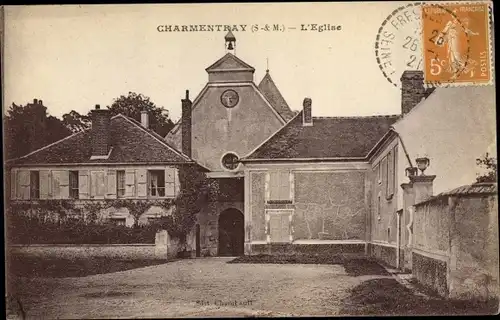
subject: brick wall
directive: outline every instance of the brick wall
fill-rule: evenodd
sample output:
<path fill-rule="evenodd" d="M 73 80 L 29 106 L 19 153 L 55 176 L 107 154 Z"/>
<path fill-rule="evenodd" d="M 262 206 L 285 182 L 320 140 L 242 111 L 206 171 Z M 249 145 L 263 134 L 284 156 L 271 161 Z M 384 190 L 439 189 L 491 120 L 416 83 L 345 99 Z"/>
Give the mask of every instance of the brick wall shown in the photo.
<path fill-rule="evenodd" d="M 92 130 L 91 128 L 92 135 L 92 155 L 99 156 L 104 156 L 108 154 L 110 146 L 110 120 L 111 116 L 109 110 L 100 109 L 92 110 Z"/>

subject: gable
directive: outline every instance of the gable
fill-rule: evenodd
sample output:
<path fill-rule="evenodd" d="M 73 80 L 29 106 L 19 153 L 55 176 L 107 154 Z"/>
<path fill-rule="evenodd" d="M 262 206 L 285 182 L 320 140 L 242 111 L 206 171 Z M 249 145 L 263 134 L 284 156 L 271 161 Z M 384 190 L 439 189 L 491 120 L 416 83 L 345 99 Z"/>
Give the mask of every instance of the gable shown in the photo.
<path fill-rule="evenodd" d="M 207 72 L 226 71 L 234 71 L 238 70 L 243 71 L 249 71 L 253 72 L 255 69 L 231 53 L 228 53 L 220 59 L 206 69 Z"/>
<path fill-rule="evenodd" d="M 253 83 L 243 83 L 241 84 L 208 85 L 195 101 L 192 110 L 192 158 L 212 170 L 217 171 L 223 170 L 221 159 L 225 153 L 231 151 L 242 157 L 283 126 L 285 122 L 277 112 L 270 105 Z M 221 95 L 228 89 L 234 90 L 239 95 L 239 102 L 232 108 L 225 107 L 221 101 Z"/>

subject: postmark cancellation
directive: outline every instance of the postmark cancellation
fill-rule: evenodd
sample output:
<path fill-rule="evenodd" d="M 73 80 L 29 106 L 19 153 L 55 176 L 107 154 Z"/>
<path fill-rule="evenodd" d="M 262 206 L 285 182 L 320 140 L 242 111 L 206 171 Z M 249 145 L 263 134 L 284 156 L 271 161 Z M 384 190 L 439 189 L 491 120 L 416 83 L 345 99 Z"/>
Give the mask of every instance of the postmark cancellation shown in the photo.
<path fill-rule="evenodd" d="M 488 1 L 462 2 L 416 2 L 399 7 L 389 14 L 382 23 L 378 31 L 375 44 L 375 54 L 377 63 L 384 77 L 395 87 L 400 87 L 400 78 L 404 71 L 422 71 L 424 76 L 424 82 L 427 87 L 438 87 L 484 85 L 493 84 L 492 33 L 492 3 Z"/>

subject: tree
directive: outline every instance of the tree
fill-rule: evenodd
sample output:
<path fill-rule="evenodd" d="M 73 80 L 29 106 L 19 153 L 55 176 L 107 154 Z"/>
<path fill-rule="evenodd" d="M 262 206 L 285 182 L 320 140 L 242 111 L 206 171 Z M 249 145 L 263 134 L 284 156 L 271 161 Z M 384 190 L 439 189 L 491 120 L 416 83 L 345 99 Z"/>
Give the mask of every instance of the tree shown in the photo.
<path fill-rule="evenodd" d="M 65 126 L 69 129 L 74 133 L 84 130 L 90 127 L 91 121 L 91 119 L 89 115 L 81 115 L 77 112 L 73 110 L 68 113 L 63 115 L 63 119 L 62 120 Z"/>
<path fill-rule="evenodd" d="M 71 131 L 66 127 L 62 121 L 55 117 L 51 116 L 47 113 L 47 107 L 43 105 L 42 100 L 33 99 L 33 103 L 29 103 L 24 106 L 13 103 L 4 119 L 4 128 L 5 140 L 4 150 L 6 159 L 10 159 L 20 157 L 49 144 L 59 140 L 71 134 Z"/>
<path fill-rule="evenodd" d="M 186 165 L 179 168 L 180 193 L 175 200 L 175 209 L 170 216 L 162 217 L 159 224 L 160 229 L 167 230 L 171 236 L 178 239 L 181 246 L 181 251 L 186 250 L 187 241 L 187 236 L 192 230 L 196 222 L 197 215 L 211 198 L 211 190 L 214 188 L 212 179 L 207 178 L 206 174 L 200 170 L 197 166 L 191 165 Z"/>
<path fill-rule="evenodd" d="M 168 110 L 162 107 L 159 107 L 146 96 L 142 94 L 138 94 L 130 91 L 127 96 L 123 95 L 115 99 L 110 107 L 108 107 L 112 115 L 122 114 L 138 121 L 141 121 L 141 111 L 146 110 L 149 115 L 149 128 L 151 129 L 163 137 L 173 128 L 174 124 L 169 117 Z M 91 121 L 90 112 L 86 115 L 81 115 L 77 112 L 73 110 L 70 113 L 63 115 L 63 120 L 66 126 L 73 131 L 89 128 Z"/>
<path fill-rule="evenodd" d="M 477 165 L 483 168 L 486 172 L 480 175 L 476 178 L 476 183 L 489 182 L 497 182 L 497 159 L 493 157 L 490 157 L 489 153 L 484 154 L 481 158 L 477 158 L 476 161 Z"/>

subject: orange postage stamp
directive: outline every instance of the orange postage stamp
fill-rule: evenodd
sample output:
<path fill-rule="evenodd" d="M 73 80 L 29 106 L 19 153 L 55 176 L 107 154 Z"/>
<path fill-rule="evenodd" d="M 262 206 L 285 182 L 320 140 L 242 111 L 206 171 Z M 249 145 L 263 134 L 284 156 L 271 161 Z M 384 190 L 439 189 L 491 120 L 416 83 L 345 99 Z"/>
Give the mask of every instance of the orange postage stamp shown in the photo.
<path fill-rule="evenodd" d="M 492 70 L 490 36 L 490 10 L 489 3 L 483 2 L 465 2 L 463 3 L 452 3 L 424 4 L 422 8 L 422 35 L 424 66 L 424 80 L 427 84 L 436 85 L 464 85 L 487 84 L 492 82 Z"/>

